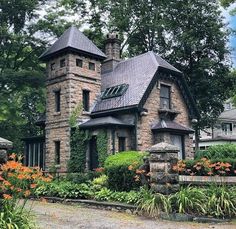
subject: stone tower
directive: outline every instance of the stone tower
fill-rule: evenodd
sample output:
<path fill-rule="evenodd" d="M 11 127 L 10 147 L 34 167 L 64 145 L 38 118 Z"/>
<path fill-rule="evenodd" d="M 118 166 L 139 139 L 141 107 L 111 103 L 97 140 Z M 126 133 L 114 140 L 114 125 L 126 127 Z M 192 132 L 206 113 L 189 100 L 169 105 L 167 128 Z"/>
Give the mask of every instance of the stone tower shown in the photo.
<path fill-rule="evenodd" d="M 46 151 L 45 160 L 46 170 L 55 164 L 62 171 L 67 170 L 67 162 L 70 156 L 70 132 L 69 119 L 72 111 L 77 105 L 82 104 L 83 106 L 83 110 L 82 119 L 89 119 L 90 110 L 98 94 L 100 94 L 101 80 L 101 61 L 105 59 L 106 55 L 91 41 L 75 27 L 71 27 L 64 32 L 64 33 L 48 50 L 41 55 L 40 59 L 46 62 L 47 75 L 46 86 L 46 141 Z"/>

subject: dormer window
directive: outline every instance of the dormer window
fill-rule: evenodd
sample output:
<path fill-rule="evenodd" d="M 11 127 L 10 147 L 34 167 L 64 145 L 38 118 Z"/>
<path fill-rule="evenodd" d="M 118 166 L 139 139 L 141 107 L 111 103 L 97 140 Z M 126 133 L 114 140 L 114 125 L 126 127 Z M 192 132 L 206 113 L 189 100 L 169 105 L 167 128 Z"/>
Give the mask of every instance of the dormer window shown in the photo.
<path fill-rule="evenodd" d="M 160 108 L 163 109 L 171 109 L 170 98 L 170 86 L 164 85 L 161 84 L 160 89 Z"/>
<path fill-rule="evenodd" d="M 89 70 L 91 70 L 95 71 L 95 63 L 89 62 Z"/>
<path fill-rule="evenodd" d="M 83 65 L 83 61 L 80 59 L 76 59 L 76 65 L 77 67 L 81 67 L 82 69 Z"/>
<path fill-rule="evenodd" d="M 120 96 L 124 94 L 128 88 L 128 85 L 126 84 L 122 84 L 120 85 L 119 85 L 107 88 L 105 90 L 102 94 L 101 97 L 102 99 L 106 99 Z"/>
<path fill-rule="evenodd" d="M 60 68 L 65 67 L 66 66 L 66 62 L 65 59 L 61 59 L 60 62 Z"/>
<path fill-rule="evenodd" d="M 51 63 L 51 67 L 50 65 L 51 68 L 51 71 L 55 70 L 55 63 Z"/>

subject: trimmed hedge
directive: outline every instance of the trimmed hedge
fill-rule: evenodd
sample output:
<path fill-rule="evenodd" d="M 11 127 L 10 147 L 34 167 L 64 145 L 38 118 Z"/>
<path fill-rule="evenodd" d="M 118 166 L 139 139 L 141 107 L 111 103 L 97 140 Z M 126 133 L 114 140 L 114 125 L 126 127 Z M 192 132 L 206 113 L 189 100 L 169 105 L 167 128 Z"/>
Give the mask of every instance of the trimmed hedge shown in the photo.
<path fill-rule="evenodd" d="M 223 144 L 219 145 L 211 146 L 206 150 L 196 152 L 195 159 L 200 159 L 204 157 L 208 159 L 225 159 L 227 158 L 236 159 L 236 144 Z"/>
<path fill-rule="evenodd" d="M 123 152 L 112 155 L 107 158 L 104 165 L 105 171 L 108 177 L 108 187 L 113 190 L 118 191 L 129 191 L 136 188 L 140 186 L 140 182 L 135 180 L 134 178 L 136 174 L 135 171 L 137 169 L 143 164 L 143 158 L 148 155 L 148 153 L 135 151 L 126 151 L 128 152 Z"/>

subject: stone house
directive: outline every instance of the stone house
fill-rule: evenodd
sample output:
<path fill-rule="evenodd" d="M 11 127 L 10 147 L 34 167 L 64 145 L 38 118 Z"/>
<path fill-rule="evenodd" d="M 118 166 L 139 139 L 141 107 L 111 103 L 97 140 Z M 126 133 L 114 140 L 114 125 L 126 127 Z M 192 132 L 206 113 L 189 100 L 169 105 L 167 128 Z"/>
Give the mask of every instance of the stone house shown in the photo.
<path fill-rule="evenodd" d="M 198 117 L 198 112 L 185 80 L 181 72 L 152 51 L 124 60 L 120 59 L 120 48 L 121 42 L 117 34 L 113 33 L 107 35 L 105 47 L 105 54 L 91 41 L 75 27 L 71 27 L 39 58 L 46 63 L 47 75 L 46 85 L 47 97 L 45 120 L 41 119 L 39 123 L 45 130 L 45 150 L 38 151 L 36 156 L 33 148 L 29 144 L 26 150 L 26 164 L 31 166 L 43 163 L 43 168 L 47 169 L 54 164 L 59 164 L 62 171 L 66 170 L 67 162 L 70 157 L 70 141 L 71 129 L 68 121 L 72 112 L 81 102 L 84 110 L 78 120 L 79 128 L 88 131 L 92 137 L 87 143 L 86 160 L 87 169 L 95 169 L 98 165 L 96 142 L 96 135 L 102 130 L 106 132 L 108 141 L 108 153 L 113 154 L 117 152 L 128 150 L 136 150 L 145 151 L 154 144 L 163 141 L 172 143 L 180 148 L 179 158 L 193 158 L 192 141 L 192 135 L 194 131 L 191 127 L 191 120 Z M 41 162 L 37 161 L 37 155 Z"/>
<path fill-rule="evenodd" d="M 210 146 L 212 145 L 225 144 L 229 143 L 234 144 L 236 144 L 236 108 L 234 107 L 231 99 L 226 100 L 224 106 L 224 111 L 220 114 L 216 122 L 212 127 L 208 128 L 205 129 L 200 132 L 199 147 L 200 150 L 204 150 Z"/>

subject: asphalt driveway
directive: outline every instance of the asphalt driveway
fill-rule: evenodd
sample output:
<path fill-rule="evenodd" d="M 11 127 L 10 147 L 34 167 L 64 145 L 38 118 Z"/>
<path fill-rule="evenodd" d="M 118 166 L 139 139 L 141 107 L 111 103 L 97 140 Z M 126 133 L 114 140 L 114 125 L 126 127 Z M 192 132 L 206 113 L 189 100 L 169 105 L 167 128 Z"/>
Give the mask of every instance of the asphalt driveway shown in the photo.
<path fill-rule="evenodd" d="M 77 205 L 67 205 L 56 203 L 49 203 L 36 201 L 32 201 L 28 203 L 28 208 L 31 208 L 32 213 L 37 217 L 35 219 L 40 229 L 75 229 L 79 228 L 84 229 L 156 229 L 205 229 L 209 228 L 220 229 L 236 229 L 236 224 L 229 223 L 227 224 L 201 224 L 185 222 L 177 222 L 160 220 L 150 219 L 129 214 L 117 212 L 88 208 Z"/>

